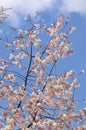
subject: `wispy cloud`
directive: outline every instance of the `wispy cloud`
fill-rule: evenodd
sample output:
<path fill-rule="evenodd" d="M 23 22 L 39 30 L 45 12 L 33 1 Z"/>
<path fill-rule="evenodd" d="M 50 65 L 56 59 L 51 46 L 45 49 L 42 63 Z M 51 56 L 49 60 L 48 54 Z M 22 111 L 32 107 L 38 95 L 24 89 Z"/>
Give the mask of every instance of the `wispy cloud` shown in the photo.
<path fill-rule="evenodd" d="M 68 13 L 74 13 L 72 12 L 80 13 L 82 15 L 86 15 L 86 0 L 61 0 L 61 5 L 58 7 L 60 11 Z"/>
<path fill-rule="evenodd" d="M 9 19 L 11 23 L 15 25 L 16 23 L 16 25 L 19 24 L 20 21 L 19 16 L 20 15 L 28 15 L 26 14 L 34 15 L 36 11 L 45 11 L 46 13 L 46 10 L 53 10 L 54 12 L 58 10 L 58 12 L 65 13 L 72 13 L 74 12 L 86 15 L 86 0 L 0 0 L 0 5 L 1 5 L 5 7 L 10 7 L 13 9 L 9 11 L 10 16 Z"/>
<path fill-rule="evenodd" d="M 55 3 L 57 0 L 0 0 L 0 5 L 4 6 L 5 7 L 11 7 L 12 9 L 10 12 L 10 18 L 9 16 L 10 21 L 13 21 L 11 22 L 15 21 L 17 25 L 19 22 L 19 17 L 18 19 L 19 15 L 26 15 L 27 14 L 34 15 L 36 11 L 45 11 L 52 8 Z"/>

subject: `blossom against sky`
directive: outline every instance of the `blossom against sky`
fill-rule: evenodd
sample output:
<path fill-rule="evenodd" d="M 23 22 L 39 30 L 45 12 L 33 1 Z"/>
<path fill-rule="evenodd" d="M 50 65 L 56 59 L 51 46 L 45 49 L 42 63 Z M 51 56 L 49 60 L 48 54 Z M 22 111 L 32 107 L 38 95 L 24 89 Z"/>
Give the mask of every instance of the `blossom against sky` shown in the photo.
<path fill-rule="evenodd" d="M 54 22 L 57 19 L 56 16 L 58 16 L 58 14 L 64 13 L 68 16 L 69 15 L 71 19 L 70 26 L 76 26 L 77 28 L 77 29 L 70 37 L 71 42 L 73 43 L 73 47 L 75 51 L 73 55 L 67 59 L 61 60 L 60 67 L 60 68 L 56 70 L 61 70 L 61 72 L 67 69 L 68 70 L 75 69 L 79 71 L 81 69 L 85 69 L 86 72 L 86 57 L 85 59 L 86 53 L 86 0 L 0 0 L 0 5 L 11 8 L 12 6 L 12 11 L 11 9 L 9 13 L 10 13 L 9 20 L 12 25 L 13 23 L 17 25 L 17 24 L 19 25 L 21 23 L 20 16 L 25 16 L 29 13 L 30 15 L 34 15 L 36 11 L 42 12 L 42 14 L 45 18 L 45 21 L 48 21 L 50 24 L 50 21 L 52 18 Z M 80 79 L 81 87 L 78 92 L 79 96 L 79 97 L 84 95 L 85 96 L 86 87 L 85 89 L 86 78 L 86 74 L 83 75 L 85 76 L 80 76 Z M 55 19 L 55 20 L 53 19 L 54 17 Z M 2 32 L 1 30 L 0 32 Z M 55 15 L 55 18 L 54 16 Z"/>

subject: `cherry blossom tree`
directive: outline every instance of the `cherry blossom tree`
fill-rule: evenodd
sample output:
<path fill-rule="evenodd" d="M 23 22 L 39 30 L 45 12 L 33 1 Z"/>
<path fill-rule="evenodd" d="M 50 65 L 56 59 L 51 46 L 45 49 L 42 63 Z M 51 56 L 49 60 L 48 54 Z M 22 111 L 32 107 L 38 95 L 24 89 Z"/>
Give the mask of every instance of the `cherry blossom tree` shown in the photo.
<path fill-rule="evenodd" d="M 9 14 L 8 16 L 7 11 L 11 9 L 12 8 L 5 8 L 2 6 L 0 6 L 0 23 L 2 23 L 2 20 L 8 18 Z"/>
<path fill-rule="evenodd" d="M 73 27 L 68 29 L 64 32 L 64 28 L 69 22 L 69 17 L 65 18 L 62 14 L 57 20 L 57 22 L 53 23 L 48 27 L 42 20 L 37 22 L 29 16 L 25 18 L 29 26 L 27 30 L 16 28 L 10 27 L 12 33 L 11 38 L 7 37 L 6 33 L 4 33 L 4 39 L 1 39 L 1 41 L 4 45 L 7 55 L 5 58 L 1 57 L 0 60 L 0 129 L 3 130 L 85 130 L 86 128 L 85 124 L 86 118 L 86 107 L 79 111 L 76 111 L 78 103 L 74 98 L 74 91 L 80 86 L 76 77 L 76 70 L 71 70 L 68 72 L 64 71 L 60 76 L 55 70 L 56 69 L 58 60 L 62 59 L 65 57 L 69 56 L 73 53 L 73 49 L 71 47 L 72 43 L 68 41 L 68 36 L 77 28 Z M 44 39 L 46 35 L 47 39 Z M 83 73 L 83 71 L 80 72 Z"/>

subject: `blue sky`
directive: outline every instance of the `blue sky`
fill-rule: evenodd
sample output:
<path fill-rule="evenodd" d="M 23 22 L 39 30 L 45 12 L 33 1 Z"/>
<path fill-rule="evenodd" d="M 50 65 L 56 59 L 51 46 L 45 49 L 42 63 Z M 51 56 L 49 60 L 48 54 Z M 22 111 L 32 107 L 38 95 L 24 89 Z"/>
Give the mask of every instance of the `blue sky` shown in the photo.
<path fill-rule="evenodd" d="M 66 16 L 70 16 L 71 21 L 70 22 L 68 26 L 68 27 L 75 26 L 77 27 L 77 29 L 71 36 L 70 34 L 69 41 L 73 42 L 72 46 L 74 49 L 75 50 L 72 56 L 62 59 L 59 62 L 57 70 L 61 70 L 62 73 L 65 70 L 69 70 L 73 69 L 77 70 L 77 74 L 82 69 L 84 69 L 86 71 L 86 34 L 86 0 L 13 0 L 0 0 L 0 5 L 7 7 L 12 7 L 13 9 L 9 11 L 10 16 L 9 17 L 7 21 L 7 24 L 12 24 L 10 25 L 20 27 L 24 24 L 22 20 L 21 22 L 21 17 L 25 17 L 28 13 L 32 16 L 34 16 L 36 11 L 38 10 L 40 13 L 40 17 L 44 19 L 47 24 L 51 23 L 52 21 L 56 21 L 56 20 L 59 15 L 63 13 Z M 81 98 L 85 97 L 86 95 L 86 85 L 85 87 L 86 81 L 86 72 L 84 75 L 80 76 L 78 75 L 79 81 L 81 85 L 81 86 L 76 92 L 76 97 L 81 100 Z M 2 29 L 0 29 L 0 33 L 2 33 Z M 3 26 L 2 28 L 4 28 Z"/>

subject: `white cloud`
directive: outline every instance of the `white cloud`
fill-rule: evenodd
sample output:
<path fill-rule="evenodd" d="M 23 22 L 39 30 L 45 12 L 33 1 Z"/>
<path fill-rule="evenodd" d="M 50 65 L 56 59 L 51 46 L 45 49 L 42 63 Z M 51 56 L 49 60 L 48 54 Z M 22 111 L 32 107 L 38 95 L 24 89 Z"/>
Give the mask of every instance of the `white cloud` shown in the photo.
<path fill-rule="evenodd" d="M 19 24 L 20 21 L 19 16 L 19 15 L 23 15 L 23 16 L 28 14 L 29 13 L 30 15 L 34 15 L 36 11 L 45 11 L 49 9 L 53 9 L 53 12 L 55 12 L 54 16 L 55 15 L 57 10 L 59 11 L 57 12 L 64 13 L 69 13 L 67 14 L 74 12 L 86 15 L 86 0 L 0 0 L 0 5 L 1 5 L 5 7 L 10 7 L 13 9 L 9 11 L 10 16 L 9 19 L 11 23 L 15 25 L 16 23 L 16 25 Z"/>
<path fill-rule="evenodd" d="M 85 15 L 86 13 L 86 0 L 62 0 L 62 4 L 59 6 L 59 10 L 63 12 L 70 13 L 74 12 L 79 13 L 82 15 Z"/>
<path fill-rule="evenodd" d="M 48 9 L 51 9 L 53 6 L 56 0 L 0 0 L 0 5 L 6 7 L 10 7 L 13 9 L 11 10 L 10 11 L 10 17 L 9 18 L 11 22 L 15 21 L 17 25 L 19 22 L 19 15 L 18 17 L 19 14 L 23 15 L 27 15 L 29 12 L 30 15 L 34 15 L 36 11 L 44 11 Z"/>

